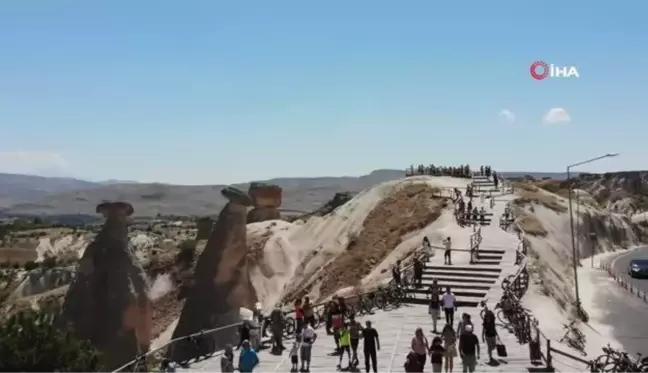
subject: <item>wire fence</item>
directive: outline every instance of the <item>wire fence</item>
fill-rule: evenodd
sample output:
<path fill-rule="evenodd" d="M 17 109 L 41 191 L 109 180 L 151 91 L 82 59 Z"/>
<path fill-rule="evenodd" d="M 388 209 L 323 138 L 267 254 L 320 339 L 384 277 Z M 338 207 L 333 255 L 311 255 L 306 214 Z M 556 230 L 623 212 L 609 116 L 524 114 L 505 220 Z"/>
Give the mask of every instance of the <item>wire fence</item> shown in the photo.
<path fill-rule="evenodd" d="M 643 301 L 648 304 L 648 293 L 643 290 L 638 288 L 633 282 L 631 276 L 619 272 L 614 269 L 610 263 L 605 262 L 601 261 L 599 264 L 599 269 L 602 269 L 608 272 L 609 276 L 610 276 L 623 288 Z"/>

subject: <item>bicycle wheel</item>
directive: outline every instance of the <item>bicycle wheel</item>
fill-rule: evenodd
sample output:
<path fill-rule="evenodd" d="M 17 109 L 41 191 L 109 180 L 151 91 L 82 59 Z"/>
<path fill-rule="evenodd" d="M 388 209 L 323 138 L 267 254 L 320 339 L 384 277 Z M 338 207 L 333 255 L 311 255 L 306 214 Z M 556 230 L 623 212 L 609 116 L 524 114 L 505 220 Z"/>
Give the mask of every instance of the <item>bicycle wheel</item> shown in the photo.
<path fill-rule="evenodd" d="M 375 308 L 380 309 L 384 309 L 386 305 L 386 300 L 382 292 L 377 292 L 374 297 L 373 301 Z"/>
<path fill-rule="evenodd" d="M 287 338 L 293 336 L 295 332 L 296 327 L 296 323 L 293 317 L 287 316 L 284 321 L 283 335 Z"/>

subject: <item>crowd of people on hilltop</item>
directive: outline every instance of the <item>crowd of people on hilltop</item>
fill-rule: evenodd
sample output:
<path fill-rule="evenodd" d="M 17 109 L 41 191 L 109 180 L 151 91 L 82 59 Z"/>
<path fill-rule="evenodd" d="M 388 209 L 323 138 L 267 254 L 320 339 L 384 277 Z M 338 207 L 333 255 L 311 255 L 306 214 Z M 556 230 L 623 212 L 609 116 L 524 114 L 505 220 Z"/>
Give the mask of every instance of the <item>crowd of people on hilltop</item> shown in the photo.
<path fill-rule="evenodd" d="M 471 170 L 469 165 L 449 166 L 435 166 L 434 164 L 426 165 L 420 164 L 417 166 L 411 165 L 406 171 L 406 176 L 428 175 L 431 176 L 448 176 L 462 178 L 471 178 L 472 176 Z"/>
<path fill-rule="evenodd" d="M 437 166 L 433 164 L 428 165 L 420 164 L 417 166 L 411 165 L 406 171 L 406 176 L 428 175 L 431 176 L 446 176 L 462 178 L 471 178 L 475 175 L 485 176 L 490 178 L 494 173 L 490 165 L 483 165 L 476 171 L 471 170 L 470 165 L 446 166 Z"/>

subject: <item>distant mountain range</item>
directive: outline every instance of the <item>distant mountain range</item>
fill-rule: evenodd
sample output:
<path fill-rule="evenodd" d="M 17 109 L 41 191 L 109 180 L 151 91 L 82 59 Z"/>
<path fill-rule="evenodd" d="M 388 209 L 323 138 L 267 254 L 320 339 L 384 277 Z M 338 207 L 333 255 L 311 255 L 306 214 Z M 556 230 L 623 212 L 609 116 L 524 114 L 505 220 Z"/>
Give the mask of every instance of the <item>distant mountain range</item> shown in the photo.
<path fill-rule="evenodd" d="M 0 173 L 0 216 L 74 216 L 78 215 L 95 216 L 95 206 L 106 200 L 124 200 L 133 204 L 136 216 L 175 215 L 210 215 L 218 212 L 226 202 L 219 192 L 226 185 L 212 185 L 190 186 L 155 183 L 139 183 L 135 181 L 110 180 L 99 182 L 94 182 L 70 178 L 48 177 Z M 309 211 L 317 208 L 333 197 L 335 193 L 343 191 L 358 192 L 380 182 L 402 178 L 405 174 L 404 170 L 392 170 L 387 169 L 374 171 L 367 175 L 355 177 L 280 178 L 264 181 L 280 185 L 284 190 L 282 208 Z M 567 176 L 563 173 L 539 172 L 501 172 L 507 178 L 523 177 L 529 175 L 535 178 L 550 178 L 563 179 Z M 250 183 L 233 185 L 246 190 Z"/>

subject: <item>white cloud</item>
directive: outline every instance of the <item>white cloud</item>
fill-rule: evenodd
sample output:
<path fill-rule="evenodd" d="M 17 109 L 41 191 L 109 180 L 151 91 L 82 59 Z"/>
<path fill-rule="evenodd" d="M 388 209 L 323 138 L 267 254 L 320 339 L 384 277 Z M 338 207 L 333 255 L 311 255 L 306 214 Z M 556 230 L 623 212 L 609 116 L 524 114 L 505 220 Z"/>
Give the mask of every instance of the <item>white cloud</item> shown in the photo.
<path fill-rule="evenodd" d="M 552 108 L 544 115 L 543 120 L 544 122 L 553 124 L 558 123 L 566 123 L 571 121 L 571 117 L 567 111 L 563 108 Z"/>
<path fill-rule="evenodd" d="M 45 176 L 64 176 L 67 172 L 69 165 L 67 161 L 63 155 L 55 152 L 27 151 L 13 151 L 0 152 L 0 172 L 23 174 L 33 174 Z"/>
<path fill-rule="evenodd" d="M 514 122 L 516 118 L 515 114 L 511 111 L 507 109 L 503 109 L 499 112 L 498 116 L 502 118 L 507 122 L 510 123 Z"/>

